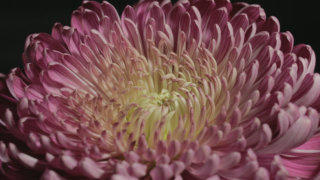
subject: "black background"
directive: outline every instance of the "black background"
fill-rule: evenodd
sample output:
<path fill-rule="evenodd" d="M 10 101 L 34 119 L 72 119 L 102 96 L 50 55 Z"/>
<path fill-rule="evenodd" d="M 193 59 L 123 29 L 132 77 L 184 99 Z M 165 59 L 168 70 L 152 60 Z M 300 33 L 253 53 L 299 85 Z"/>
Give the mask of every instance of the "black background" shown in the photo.
<path fill-rule="evenodd" d="M 22 67 L 22 60 L 21 56 L 23 51 L 25 38 L 30 34 L 40 32 L 45 32 L 50 33 L 52 27 L 55 22 L 60 22 L 64 25 L 69 25 L 72 11 L 81 5 L 81 0 L 66 0 L 62 1 L 48 0 L 39 1 L 25 0 L 8 0 L 0 3 L 0 73 L 8 73 L 13 67 Z M 318 26 L 320 22 L 319 9 L 316 0 L 242 0 L 242 1 L 253 4 L 260 4 L 265 10 L 268 16 L 274 15 L 278 18 L 281 24 L 281 31 L 291 31 L 295 38 L 295 44 L 304 43 L 312 46 L 316 53 L 317 57 L 320 57 L 320 50 L 319 31 Z M 139 0 L 113 0 L 109 0 L 117 9 L 120 13 L 126 5 L 133 5 Z M 317 64 L 317 72 L 320 72 L 320 58 Z M 232 2 L 236 2 L 238 0 L 232 0 Z"/>

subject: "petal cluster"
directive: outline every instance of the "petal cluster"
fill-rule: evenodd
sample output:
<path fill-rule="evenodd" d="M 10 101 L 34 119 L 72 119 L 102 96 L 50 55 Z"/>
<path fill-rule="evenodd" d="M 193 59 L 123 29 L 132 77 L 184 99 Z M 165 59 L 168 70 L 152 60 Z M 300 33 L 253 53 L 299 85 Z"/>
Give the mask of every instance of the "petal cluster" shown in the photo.
<path fill-rule="evenodd" d="M 181 0 L 174 4 L 167 0 L 143 0 L 133 7 L 127 6 L 120 17 L 112 5 L 107 2 L 84 1 L 81 7 L 73 12 L 70 26 L 55 24 L 50 34 L 42 33 L 31 35 L 27 38 L 23 55 L 24 69 L 15 68 L 7 75 L 0 75 L 0 178 L 13 179 L 127 179 L 255 179 L 259 180 L 301 178 L 307 179 L 320 178 L 320 140 L 319 127 L 320 95 L 320 75 L 314 72 L 316 57 L 311 47 L 303 44 L 295 45 L 291 32 L 280 32 L 280 25 L 276 17 L 267 17 L 261 6 L 244 3 L 232 3 L 228 0 Z"/>

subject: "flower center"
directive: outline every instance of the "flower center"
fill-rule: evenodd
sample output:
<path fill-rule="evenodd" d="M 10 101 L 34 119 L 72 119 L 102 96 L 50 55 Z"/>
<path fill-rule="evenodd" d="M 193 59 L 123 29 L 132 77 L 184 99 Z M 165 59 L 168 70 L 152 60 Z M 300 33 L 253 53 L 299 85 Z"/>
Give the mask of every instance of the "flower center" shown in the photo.
<path fill-rule="evenodd" d="M 109 146 L 109 150 L 115 147 L 114 151 L 125 151 L 137 147 L 143 137 L 147 146 L 151 148 L 155 147 L 159 141 L 166 141 L 177 140 L 181 142 L 185 140 L 191 141 L 196 140 L 204 128 L 210 124 L 214 124 L 221 111 L 224 114 L 223 107 L 229 104 L 229 93 L 222 91 L 222 88 L 227 88 L 224 83 L 216 76 L 219 74 L 227 77 L 231 74 L 233 78 L 224 80 L 235 83 L 235 73 L 231 70 L 219 72 L 212 54 L 207 51 L 200 51 L 193 58 L 189 53 L 182 54 L 168 53 L 168 50 L 154 47 L 149 47 L 149 51 L 147 56 L 142 55 L 135 50 L 126 48 L 122 50 L 120 45 L 110 53 L 110 57 L 106 59 L 105 67 L 96 67 L 99 69 L 91 71 L 102 71 L 99 75 L 92 76 L 90 80 L 92 87 L 96 93 L 91 96 L 84 94 L 74 98 L 77 103 L 68 103 L 75 105 L 74 109 L 80 109 L 81 117 L 82 124 L 88 124 L 89 129 L 95 133 L 97 138 L 103 137 Z M 92 122 L 99 125 L 91 126 Z"/>
<path fill-rule="evenodd" d="M 138 98 L 133 101 L 137 106 L 132 108 L 126 117 L 126 121 L 130 122 L 134 120 L 133 112 L 139 108 L 147 114 L 144 120 L 144 133 L 148 141 L 152 141 L 153 136 L 153 132 L 157 131 L 156 128 L 162 129 L 159 135 L 161 140 L 166 140 L 168 133 L 172 131 L 175 128 L 177 120 L 177 112 L 179 108 L 177 93 L 175 92 L 170 92 L 166 89 L 162 89 L 160 93 L 147 93 Z"/>

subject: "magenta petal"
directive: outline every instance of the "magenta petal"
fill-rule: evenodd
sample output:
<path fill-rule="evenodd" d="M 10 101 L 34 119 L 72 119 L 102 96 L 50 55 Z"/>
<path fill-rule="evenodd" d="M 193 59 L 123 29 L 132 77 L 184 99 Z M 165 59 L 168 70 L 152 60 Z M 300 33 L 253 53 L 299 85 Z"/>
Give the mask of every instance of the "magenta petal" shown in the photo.
<path fill-rule="evenodd" d="M 41 178 L 41 180 L 64 180 L 64 178 L 63 178 L 56 173 L 55 171 L 51 170 L 46 170 L 43 174 Z"/>
<path fill-rule="evenodd" d="M 155 167 L 150 173 L 151 177 L 153 178 L 151 179 L 158 180 L 166 180 L 170 179 L 173 175 L 173 171 L 172 171 L 171 167 L 168 166 L 170 165 L 162 165 Z"/>

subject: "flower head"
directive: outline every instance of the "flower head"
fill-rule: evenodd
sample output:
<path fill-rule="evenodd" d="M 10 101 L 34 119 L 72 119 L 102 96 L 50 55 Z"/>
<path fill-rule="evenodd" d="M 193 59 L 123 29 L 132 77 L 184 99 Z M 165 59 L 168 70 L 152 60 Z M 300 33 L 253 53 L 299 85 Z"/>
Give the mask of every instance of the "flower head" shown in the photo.
<path fill-rule="evenodd" d="M 319 127 L 320 93 L 320 75 L 314 72 L 315 64 L 315 54 L 309 45 L 294 45 L 294 39 L 290 32 L 281 32 L 278 20 L 274 17 L 267 18 L 261 6 L 242 3 L 232 3 L 227 0 L 181 0 L 174 5 L 168 0 L 142 0 L 135 7 L 127 6 L 120 17 L 113 6 L 107 2 L 85 1 L 72 15 L 70 27 L 56 23 L 50 33 L 31 34 L 27 39 L 23 56 L 24 70 L 14 68 L 9 75 L 0 75 L 0 175 L 9 179 L 37 178 L 50 179 L 76 178 L 93 179 L 181 179 L 260 179 L 315 178 L 320 169 L 320 140 Z"/>

